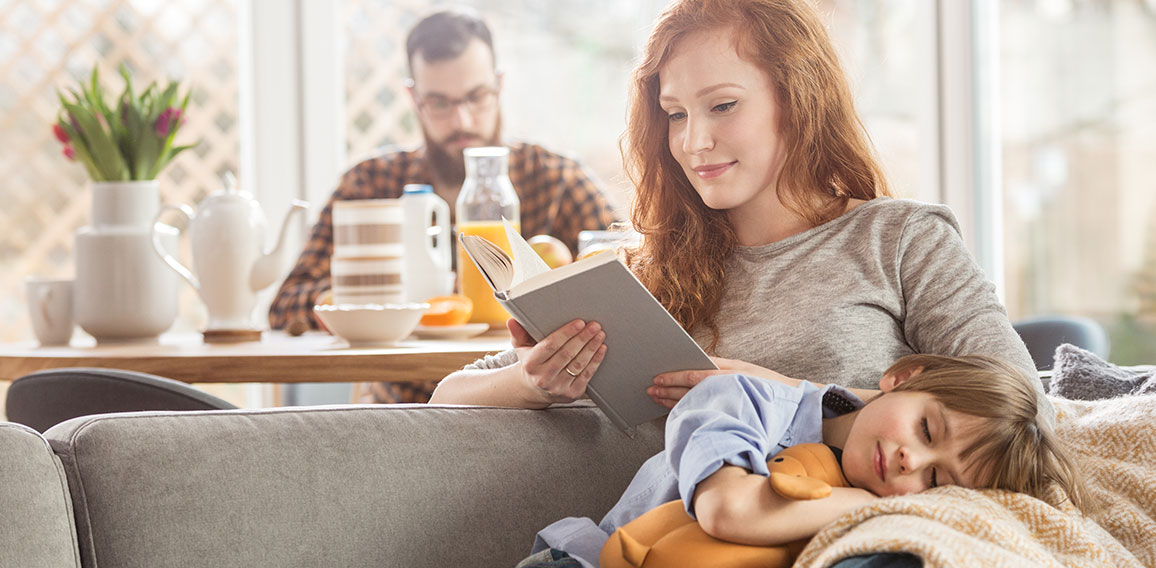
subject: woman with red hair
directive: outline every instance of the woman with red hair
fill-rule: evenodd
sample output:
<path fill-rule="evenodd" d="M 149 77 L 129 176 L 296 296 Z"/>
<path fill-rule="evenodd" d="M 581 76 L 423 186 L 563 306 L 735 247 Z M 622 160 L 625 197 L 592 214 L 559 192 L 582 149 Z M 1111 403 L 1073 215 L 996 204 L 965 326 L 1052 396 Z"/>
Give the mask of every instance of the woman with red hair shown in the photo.
<path fill-rule="evenodd" d="M 640 280 L 724 370 L 775 378 L 792 377 L 868 390 L 891 362 L 911 353 L 991 356 L 1035 374 L 1033 363 L 986 278 L 965 247 L 955 215 L 945 206 L 893 198 L 853 103 L 853 97 L 822 21 L 805 0 L 678 0 L 660 15 L 632 77 L 628 125 L 621 141 L 624 160 L 636 190 L 631 220 L 642 241 L 625 256 Z M 516 349 L 481 361 L 444 379 L 431 401 L 539 407 L 580 397 L 606 351 L 597 322 L 572 322 L 537 344 L 511 319 Z M 658 404 L 670 407 L 713 369 L 659 374 L 649 392 Z"/>

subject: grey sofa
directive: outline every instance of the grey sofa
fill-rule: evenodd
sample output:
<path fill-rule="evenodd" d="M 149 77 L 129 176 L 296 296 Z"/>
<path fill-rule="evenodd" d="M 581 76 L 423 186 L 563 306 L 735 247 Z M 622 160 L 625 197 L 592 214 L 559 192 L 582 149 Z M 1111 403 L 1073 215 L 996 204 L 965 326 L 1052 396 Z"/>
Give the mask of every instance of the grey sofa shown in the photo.
<path fill-rule="evenodd" d="M 645 425 L 629 436 L 613 427 L 595 407 L 582 404 L 543 411 L 416 405 L 318 407 L 257 410 L 128 413 L 81 417 L 61 423 L 41 435 L 19 425 L 0 422 L 0 567 L 330 567 L 511 566 L 528 553 L 535 530 L 563 516 L 599 516 L 615 501 L 641 463 L 662 447 L 661 422 Z"/>

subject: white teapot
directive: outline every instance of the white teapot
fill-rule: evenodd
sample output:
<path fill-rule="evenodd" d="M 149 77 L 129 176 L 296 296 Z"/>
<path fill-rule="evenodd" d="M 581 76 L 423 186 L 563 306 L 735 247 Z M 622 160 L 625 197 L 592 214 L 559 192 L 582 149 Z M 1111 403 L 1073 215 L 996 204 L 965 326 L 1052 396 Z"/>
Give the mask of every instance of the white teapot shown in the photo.
<path fill-rule="evenodd" d="M 282 223 L 275 247 L 266 253 L 264 249 L 265 218 L 259 204 L 248 192 L 238 191 L 230 178 L 224 190 L 215 192 L 203 199 L 197 212 L 185 205 L 165 205 L 155 216 L 153 226 L 153 243 L 155 252 L 196 290 L 206 306 L 208 314 L 207 330 L 257 330 L 252 318 L 257 299 L 257 292 L 273 283 L 283 269 L 282 248 L 289 221 L 294 215 L 308 211 L 308 203 L 294 200 Z M 190 270 L 163 247 L 157 227 L 160 217 L 170 210 L 186 218 L 194 270 Z"/>

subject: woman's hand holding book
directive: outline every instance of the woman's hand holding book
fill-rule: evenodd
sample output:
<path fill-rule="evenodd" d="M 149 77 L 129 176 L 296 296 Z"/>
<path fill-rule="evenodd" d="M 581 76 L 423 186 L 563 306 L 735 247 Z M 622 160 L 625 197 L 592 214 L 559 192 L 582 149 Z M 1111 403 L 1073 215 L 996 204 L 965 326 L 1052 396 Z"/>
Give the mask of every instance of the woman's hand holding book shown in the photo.
<path fill-rule="evenodd" d="M 606 348 L 603 342 L 605 335 L 598 323 L 574 320 L 556 330 L 539 342 L 535 342 L 529 333 L 512 317 L 507 323 L 518 359 L 523 383 L 534 398 L 540 399 L 545 405 L 572 402 L 582 397 L 591 378 L 605 356 Z"/>

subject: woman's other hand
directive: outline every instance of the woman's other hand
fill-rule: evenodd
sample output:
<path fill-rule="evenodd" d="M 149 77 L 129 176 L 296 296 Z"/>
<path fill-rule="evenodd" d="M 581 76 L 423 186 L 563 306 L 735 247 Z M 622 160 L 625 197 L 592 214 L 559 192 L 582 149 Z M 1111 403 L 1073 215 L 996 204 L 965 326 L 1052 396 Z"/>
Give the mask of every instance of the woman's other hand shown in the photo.
<path fill-rule="evenodd" d="M 742 374 L 781 382 L 790 386 L 795 386 L 800 382 L 760 366 L 738 360 L 713 357 L 711 359 L 720 368 L 707 370 L 687 370 L 664 373 L 656 376 L 654 380 L 654 386 L 648 388 L 647 393 L 656 403 L 667 408 L 671 408 L 692 388 L 710 376 L 729 374 Z"/>
<path fill-rule="evenodd" d="M 654 377 L 654 385 L 647 388 L 647 393 L 655 403 L 668 408 L 673 408 L 677 402 L 683 398 L 689 390 L 710 376 L 735 373 L 737 371 L 729 370 L 711 369 L 709 370 L 688 370 L 663 373 Z"/>
<path fill-rule="evenodd" d="M 545 404 L 574 402 L 584 394 L 588 383 L 604 358 L 607 348 L 604 342 L 605 334 L 597 322 L 572 321 L 550 334 L 540 342 L 536 342 L 518 322 L 511 318 L 506 322 L 518 360 L 524 384 Z"/>
<path fill-rule="evenodd" d="M 726 374 L 737 373 L 772 380 L 791 386 L 797 386 L 800 381 L 764 367 L 743 361 L 716 357 L 711 357 L 712 361 L 718 366 L 720 370 L 728 372 Z"/>
<path fill-rule="evenodd" d="M 788 377 L 770 369 L 742 361 L 722 358 L 712 357 L 712 361 L 721 369 L 729 373 L 739 373 L 779 382 L 792 387 L 797 386 L 802 380 Z M 846 388 L 851 392 L 866 402 L 882 392 L 876 389 Z M 810 381 L 821 389 L 825 384 Z"/>

